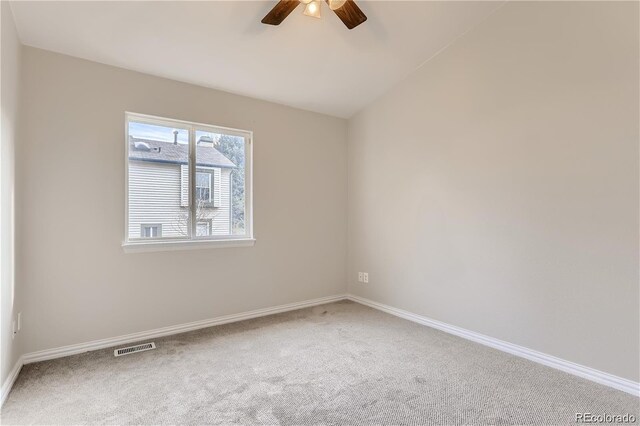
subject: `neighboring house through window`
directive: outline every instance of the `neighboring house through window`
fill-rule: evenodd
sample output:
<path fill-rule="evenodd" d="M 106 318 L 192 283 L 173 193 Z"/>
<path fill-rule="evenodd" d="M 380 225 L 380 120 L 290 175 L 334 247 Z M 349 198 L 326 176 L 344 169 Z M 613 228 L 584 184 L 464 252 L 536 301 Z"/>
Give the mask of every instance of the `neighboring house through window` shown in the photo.
<path fill-rule="evenodd" d="M 126 203 L 127 213 L 125 245 L 135 245 L 136 240 L 153 239 L 155 244 L 166 240 L 187 241 L 195 239 L 228 240 L 252 240 L 251 177 L 251 132 L 127 113 L 126 117 L 127 131 L 127 196 Z"/>

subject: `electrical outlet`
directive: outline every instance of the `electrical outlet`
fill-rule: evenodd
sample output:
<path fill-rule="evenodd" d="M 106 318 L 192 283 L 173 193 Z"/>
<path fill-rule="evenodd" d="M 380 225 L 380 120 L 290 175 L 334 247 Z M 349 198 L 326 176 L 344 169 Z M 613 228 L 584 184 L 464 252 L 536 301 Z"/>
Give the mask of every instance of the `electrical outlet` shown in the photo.
<path fill-rule="evenodd" d="M 17 330 L 20 331 L 22 327 L 21 312 L 18 312 L 17 317 Z"/>
<path fill-rule="evenodd" d="M 365 272 L 363 274 L 363 281 L 364 283 L 368 283 L 369 281 L 368 274 L 369 273 Z"/>
<path fill-rule="evenodd" d="M 359 282 L 363 282 L 363 274 L 362 272 L 358 272 L 358 280 Z"/>

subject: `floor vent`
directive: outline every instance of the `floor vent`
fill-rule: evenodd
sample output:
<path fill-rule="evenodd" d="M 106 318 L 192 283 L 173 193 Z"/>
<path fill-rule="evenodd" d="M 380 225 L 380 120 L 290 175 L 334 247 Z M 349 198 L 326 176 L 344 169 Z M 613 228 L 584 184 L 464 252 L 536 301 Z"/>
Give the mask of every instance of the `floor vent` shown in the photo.
<path fill-rule="evenodd" d="M 151 350 L 156 348 L 155 343 L 147 343 L 139 345 L 122 348 L 114 350 L 114 356 L 121 356 L 143 351 Z"/>

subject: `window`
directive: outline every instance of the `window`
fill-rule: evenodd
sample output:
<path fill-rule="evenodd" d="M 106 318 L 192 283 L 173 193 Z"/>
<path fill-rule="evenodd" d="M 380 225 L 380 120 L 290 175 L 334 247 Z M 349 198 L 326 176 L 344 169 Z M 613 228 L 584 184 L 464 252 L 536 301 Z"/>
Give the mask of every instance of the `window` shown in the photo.
<path fill-rule="evenodd" d="M 141 237 L 144 238 L 157 238 L 162 236 L 162 225 L 160 224 L 155 224 L 151 225 L 147 224 L 143 224 L 142 226 L 141 224 Z"/>
<path fill-rule="evenodd" d="M 197 222 L 196 233 L 198 237 L 211 235 L 211 228 L 212 222 L 209 220 L 202 221 L 202 220 Z"/>
<path fill-rule="evenodd" d="M 196 200 L 207 203 L 211 203 L 211 181 L 212 181 L 210 172 L 206 172 L 196 171 Z"/>
<path fill-rule="evenodd" d="M 201 245 L 208 240 L 213 245 L 249 245 L 253 243 L 251 192 L 251 151 L 252 136 L 250 132 L 188 122 L 127 113 L 126 121 L 127 182 L 125 247 L 146 246 L 150 244 L 184 248 L 190 243 Z"/>

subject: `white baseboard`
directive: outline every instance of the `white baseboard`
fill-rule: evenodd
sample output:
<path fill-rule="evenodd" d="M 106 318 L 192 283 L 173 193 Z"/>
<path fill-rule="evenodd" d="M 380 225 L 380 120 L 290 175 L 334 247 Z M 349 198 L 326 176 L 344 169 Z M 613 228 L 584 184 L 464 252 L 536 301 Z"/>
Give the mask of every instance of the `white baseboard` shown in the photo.
<path fill-rule="evenodd" d="M 533 350 L 435 320 L 351 294 L 342 294 L 266 308 L 204 320 L 109 338 L 24 354 L 16 363 L 10 374 L 2 385 L 0 406 L 4 403 L 23 365 L 35 362 L 43 361 L 134 342 L 177 334 L 209 327 L 315 306 L 347 299 L 391 314 L 430 327 L 512 354 L 628 393 L 640 397 L 640 383 L 635 382 Z"/>
<path fill-rule="evenodd" d="M 346 297 L 353 301 L 391 314 L 395 316 L 437 329 L 499 350 L 508 353 L 563 371 L 625 392 L 635 396 L 640 396 L 640 383 L 626 379 L 588 367 L 568 361 L 524 347 L 507 342 L 429 318 L 358 296 L 350 294 Z"/>
<path fill-rule="evenodd" d="M 17 378 L 20 371 L 23 365 L 23 357 L 20 357 L 17 361 L 2 385 L 0 396 L 0 408 L 3 405 L 12 388 L 14 383 Z"/>
<path fill-rule="evenodd" d="M 162 337 L 219 325 L 280 313 L 343 300 L 348 296 L 341 294 L 304 301 L 255 310 L 242 313 L 223 316 L 174 326 L 170 326 L 161 328 L 104 339 L 50 349 L 30 353 L 23 355 L 23 363 L 26 364 L 63 357 L 76 354 L 144 340 Z"/>

